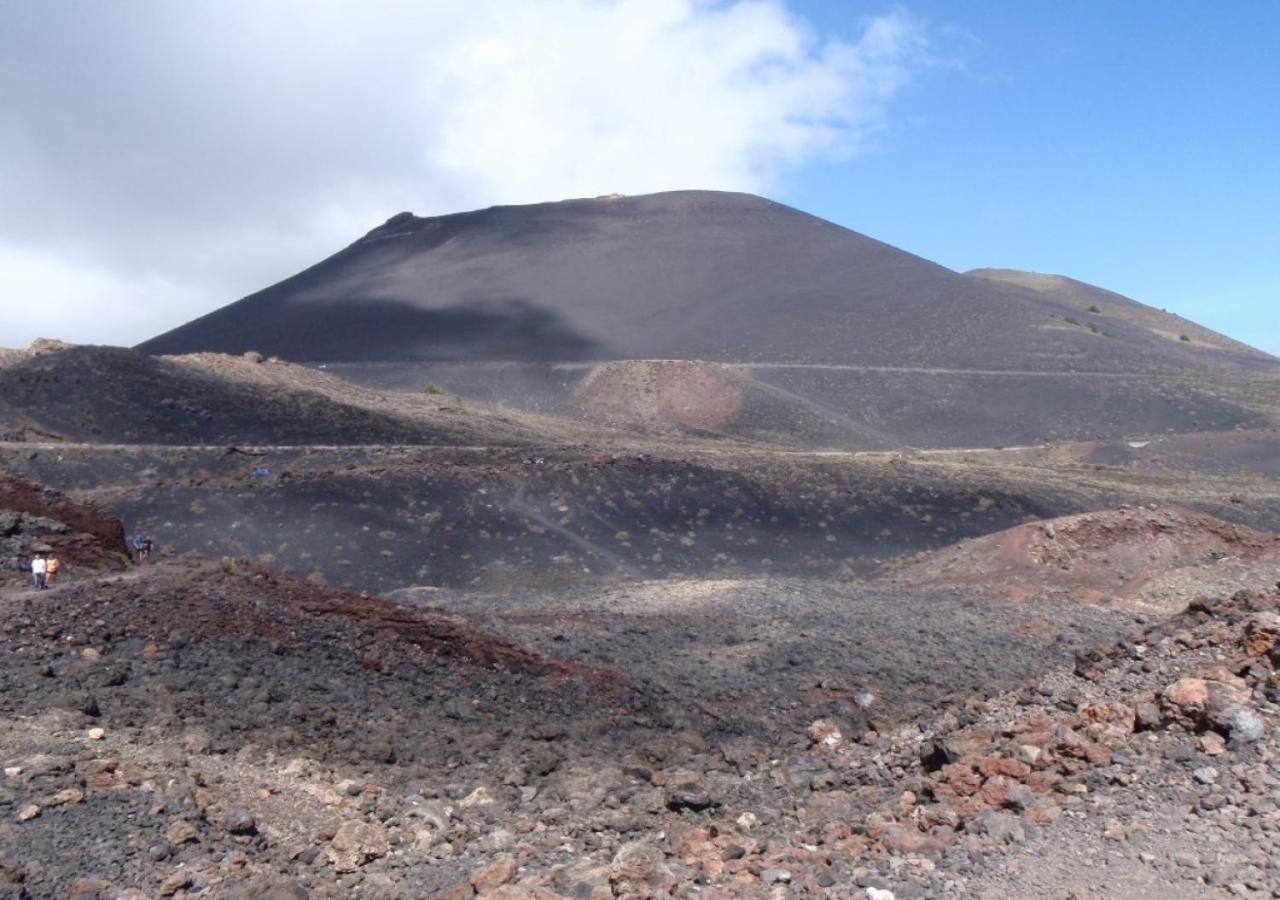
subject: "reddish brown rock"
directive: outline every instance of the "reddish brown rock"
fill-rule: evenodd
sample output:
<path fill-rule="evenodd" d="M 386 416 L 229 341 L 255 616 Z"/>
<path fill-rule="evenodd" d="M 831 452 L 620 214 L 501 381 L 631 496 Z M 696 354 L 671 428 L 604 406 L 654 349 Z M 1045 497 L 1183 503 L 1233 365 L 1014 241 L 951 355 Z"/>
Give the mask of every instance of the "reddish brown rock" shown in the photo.
<path fill-rule="evenodd" d="M 458 883 L 445 888 L 437 893 L 438 900 L 468 900 L 475 896 L 475 891 L 469 883 Z"/>
<path fill-rule="evenodd" d="M 1053 718 L 1042 713 L 1035 715 L 1029 716 L 1014 723 L 1009 730 L 1013 735 L 1023 735 L 1034 732 L 1043 732 L 1047 734 L 1057 723 Z M 1018 743 L 1027 743 L 1026 739 L 1020 738 Z"/>
<path fill-rule="evenodd" d="M 68 889 L 68 896 L 74 900 L 99 900 L 103 898 L 115 896 L 116 891 L 113 885 L 104 879 L 91 877 L 82 877 L 73 881 Z"/>
<path fill-rule="evenodd" d="M 966 796 L 976 793 L 982 785 L 982 778 L 971 766 L 959 763 L 953 763 L 942 767 L 940 774 L 944 782 L 952 788 L 958 795 Z"/>
<path fill-rule="evenodd" d="M 1086 757 L 1090 743 L 1086 738 L 1070 727 L 1064 726 L 1058 726 L 1053 732 L 1051 745 L 1054 752 L 1060 756 L 1069 758 L 1082 759 Z"/>
<path fill-rule="evenodd" d="M 1061 816 L 1061 809 L 1055 802 L 1042 798 L 1031 805 L 1024 813 L 1024 818 L 1030 823 L 1041 826 L 1051 824 Z"/>
<path fill-rule="evenodd" d="M 1010 795 L 1014 788 L 1023 787 L 1021 783 L 1012 778 L 1002 775 L 994 775 L 984 781 L 980 791 L 980 795 L 988 805 L 994 809 L 1000 809 L 1010 805 Z"/>
<path fill-rule="evenodd" d="M 1019 734 L 1017 740 L 1020 745 L 1034 746 L 1043 749 L 1049 747 L 1053 740 L 1053 728 L 1057 726 L 1051 726 L 1042 730 L 1037 730 Z"/>
<path fill-rule="evenodd" d="M 844 737 L 838 726 L 833 721 L 826 719 L 817 719 L 808 727 L 808 735 L 812 744 L 821 749 L 830 750 L 838 749 L 844 742 Z"/>
<path fill-rule="evenodd" d="M 1207 755 L 1212 756 L 1222 755 L 1226 749 L 1226 740 L 1220 735 L 1212 731 L 1206 733 L 1200 737 L 1199 742 L 1200 749 Z"/>
<path fill-rule="evenodd" d="M 85 798 L 84 792 L 76 788 L 68 788 L 53 795 L 48 801 L 48 805 L 52 806 L 65 805 L 72 805 L 83 803 Z"/>
<path fill-rule="evenodd" d="M 160 896 L 172 896 L 178 892 L 190 886 L 193 882 L 193 875 L 188 871 L 180 869 L 169 876 L 162 882 L 159 891 Z"/>
<path fill-rule="evenodd" d="M 907 856 L 935 856 L 945 852 L 947 844 L 937 837 L 901 827 L 891 827 L 880 839 L 885 849 L 892 853 Z"/>
<path fill-rule="evenodd" d="M 1089 738 L 1095 741 L 1110 743 L 1120 743 L 1136 730 L 1137 724 L 1136 712 L 1133 706 L 1112 701 L 1101 701 L 1084 707 L 1080 713 L 1085 723 L 1085 731 Z"/>
<path fill-rule="evenodd" d="M 169 843 L 175 846 L 196 841 L 198 837 L 197 829 L 192 823 L 185 821 L 174 821 L 165 829 L 165 836 Z"/>
<path fill-rule="evenodd" d="M 328 854 L 335 871 L 340 873 L 353 872 L 370 862 L 386 855 L 389 849 L 388 835 L 385 827 L 378 823 L 352 820 L 343 823 L 333 835 L 328 848 Z"/>
<path fill-rule="evenodd" d="M 1051 771 L 1038 771 L 1032 773 L 1026 780 L 1027 785 L 1034 791 L 1047 794 L 1052 792 L 1058 783 L 1062 781 L 1062 777 L 1059 773 Z"/>
<path fill-rule="evenodd" d="M 1162 705 L 1169 717 L 1188 725 L 1194 725 L 1203 720 L 1207 713 L 1209 701 L 1208 685 L 1203 679 L 1186 677 L 1178 680 L 1167 687 L 1161 696 Z"/>
<path fill-rule="evenodd" d="M 998 775 L 1020 780 L 1027 778 L 1032 773 L 1029 765 L 1018 760 L 1005 757 L 986 757 L 978 762 L 978 771 L 989 778 Z"/>
<path fill-rule="evenodd" d="M 959 827 L 962 822 L 962 817 L 953 804 L 949 802 L 920 807 L 919 820 L 921 824 L 931 829 L 940 827 L 954 830 Z"/>
<path fill-rule="evenodd" d="M 471 885 L 477 893 L 482 895 L 510 882 L 515 877 L 517 866 L 514 857 L 507 855 L 499 858 L 492 863 L 480 868 L 473 872 L 470 878 Z"/>
<path fill-rule="evenodd" d="M 1108 764 L 1112 758 L 1113 752 L 1111 748 L 1102 744 L 1091 744 L 1086 747 L 1085 758 L 1090 765 L 1099 766 Z"/>

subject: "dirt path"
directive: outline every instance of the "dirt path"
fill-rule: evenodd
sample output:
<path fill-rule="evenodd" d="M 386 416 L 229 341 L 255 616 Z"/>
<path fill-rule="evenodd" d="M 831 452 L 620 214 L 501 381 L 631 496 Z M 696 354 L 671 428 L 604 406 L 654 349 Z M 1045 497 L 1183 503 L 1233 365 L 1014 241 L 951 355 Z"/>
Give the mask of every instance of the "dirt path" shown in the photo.
<path fill-rule="evenodd" d="M 720 363 L 710 362 L 709 364 L 747 371 L 762 370 L 806 370 L 915 374 L 949 376 L 963 375 L 1025 377 L 1076 377 L 1080 376 L 1140 380 L 1194 380 L 1196 376 L 1145 372 L 1116 372 L 1081 370 L 969 369 L 855 365 L 843 364 L 769 363 Z M 548 364 L 551 368 L 574 371 L 594 368 L 602 363 L 569 361 Z M 1254 378 L 1242 377 L 1237 380 L 1251 383 L 1272 380 L 1263 375 Z M 643 360 L 654 363 L 675 362 L 704 362 L 708 361 L 655 359 Z"/>
<path fill-rule="evenodd" d="M 79 573 L 75 576 L 60 578 L 58 582 L 44 590 L 36 590 L 29 579 L 21 584 L 0 585 L 0 605 L 21 601 L 63 595 L 91 581 L 107 581 L 113 583 L 130 582 L 158 576 L 178 570 L 190 571 L 196 568 L 209 568 L 207 564 L 194 565 L 173 561 L 161 561 L 151 564 L 132 565 L 127 571 L 115 573 Z"/>

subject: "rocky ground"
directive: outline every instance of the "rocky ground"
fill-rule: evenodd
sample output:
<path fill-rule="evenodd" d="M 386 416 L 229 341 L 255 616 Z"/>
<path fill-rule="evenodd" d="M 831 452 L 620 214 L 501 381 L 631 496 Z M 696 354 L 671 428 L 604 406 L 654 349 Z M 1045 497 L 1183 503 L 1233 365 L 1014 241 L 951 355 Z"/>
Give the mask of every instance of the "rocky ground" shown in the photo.
<path fill-rule="evenodd" d="M 756 717 L 719 715 L 692 676 L 683 687 L 627 660 L 592 660 L 541 652 L 483 634 L 466 618 L 342 593 L 250 567 L 191 561 L 75 584 L 42 595 L 10 589 L 1 599 L 0 896 L 421 897 L 705 897 L 1148 896 L 1280 895 L 1280 871 L 1272 863 L 1280 836 L 1280 761 L 1274 744 L 1280 595 L 1272 590 L 1198 602 L 1178 618 L 1129 623 L 1101 648 L 1045 659 L 1007 690 L 991 691 L 960 673 L 947 700 L 908 706 L 909 687 L 889 696 L 829 682 L 754 703 Z M 922 654 L 915 666 L 943 665 Z"/>
<path fill-rule="evenodd" d="M 152 407 L 120 394 L 129 416 L 83 402 L 16 417 L 0 463 L 0 680 L 0 897 L 641 897 L 784 898 L 1279 896 L 1280 774 L 1275 733 L 1280 608 L 1274 430 L 967 451 L 807 452 L 703 438 L 582 434 L 428 395 L 389 398 L 259 357 L 145 361 L 133 353 L 54 348 L 5 360 L 1 406 L 99 372 L 127 386 L 141 365 L 151 390 L 187 383 L 198 404 Z M 36 595 L 21 569 L 37 543 L 53 546 L 68 564 L 65 583 Z M 128 567 L 121 520 L 159 539 L 160 564 Z M 245 420 L 218 417 L 250 395 L 278 403 Z M 112 427 L 127 441 L 166 440 L 166 445 L 102 445 Z M 418 443 L 363 446 L 372 425 L 375 438 Z"/>

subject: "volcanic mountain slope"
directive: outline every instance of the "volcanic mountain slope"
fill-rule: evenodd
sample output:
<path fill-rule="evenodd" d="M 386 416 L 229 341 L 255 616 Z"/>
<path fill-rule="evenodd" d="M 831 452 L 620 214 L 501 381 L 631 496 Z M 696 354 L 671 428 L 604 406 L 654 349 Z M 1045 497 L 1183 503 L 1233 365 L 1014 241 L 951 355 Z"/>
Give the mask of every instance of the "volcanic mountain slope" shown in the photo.
<path fill-rule="evenodd" d="M 39 342 L 31 351 L 8 354 L 0 363 L 0 436 L 9 441 L 67 440 L 106 443 L 204 444 L 211 443 L 315 444 L 396 443 L 418 444 L 519 443 L 535 437 L 537 430 L 500 414 L 462 407 L 454 397 L 421 394 L 390 399 L 324 373 L 251 354 L 246 359 L 207 354 L 176 358 L 156 358 L 132 350 Z"/>
<path fill-rule="evenodd" d="M 1056 326 L 1076 308 L 1040 291 L 964 276 L 844 228 L 759 197 L 731 193 L 686 191 L 490 209 L 434 218 L 401 214 L 313 268 L 142 345 L 150 353 L 257 350 L 299 360 L 602 360 L 668 358 L 734 362 L 790 362 L 976 369 L 1132 371 L 1151 367 L 1180 368 L 1200 362 L 1275 363 L 1250 350 L 1223 346 L 1178 346 L 1126 321 L 1114 321 L 1110 337 Z"/>
<path fill-rule="evenodd" d="M 506 207 L 432 218 L 400 214 L 325 261 L 291 278 L 141 345 L 149 353 L 261 351 L 294 360 L 328 362 L 350 380 L 385 389 L 435 382 L 459 396 L 616 426 L 848 449 L 971 446 L 1267 426 L 1274 421 L 1280 363 L 1270 356 L 1120 297 L 1076 283 L 990 270 L 964 275 L 777 203 L 743 194 L 690 191 Z"/>
<path fill-rule="evenodd" d="M 1010 285 L 1033 292 L 1076 309 L 1077 327 L 1109 329 L 1122 322 L 1145 330 L 1157 337 L 1169 341 L 1200 346 L 1230 354 L 1235 354 L 1240 361 L 1274 369 L 1274 359 L 1247 345 L 1224 336 L 1190 320 L 1143 304 L 1117 293 L 1064 276 L 1003 269 L 985 268 L 968 271 L 965 276 L 993 283 Z"/>

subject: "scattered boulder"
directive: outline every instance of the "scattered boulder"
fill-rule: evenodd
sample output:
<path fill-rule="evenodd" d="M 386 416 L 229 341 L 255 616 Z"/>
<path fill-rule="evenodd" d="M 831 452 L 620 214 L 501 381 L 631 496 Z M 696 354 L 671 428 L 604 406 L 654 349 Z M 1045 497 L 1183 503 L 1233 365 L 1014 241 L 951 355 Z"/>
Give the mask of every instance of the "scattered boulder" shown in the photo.
<path fill-rule="evenodd" d="M 470 883 L 475 892 L 481 895 L 494 890 L 510 882 L 515 877 L 517 866 L 515 859 L 509 855 L 503 855 L 490 864 L 475 870 L 470 877 Z"/>
<path fill-rule="evenodd" d="M 967 824 L 966 830 L 986 837 L 998 844 L 1019 844 L 1025 842 L 1026 836 L 1021 820 L 1016 816 L 1009 813 L 988 810 L 981 813 Z"/>
<path fill-rule="evenodd" d="M 233 808 L 222 815 L 222 826 L 230 834 L 243 836 L 257 834 L 257 827 L 255 818 L 249 811 L 242 808 Z"/>
<path fill-rule="evenodd" d="M 1244 630 L 1243 647 L 1246 654 L 1250 656 L 1262 656 L 1270 653 L 1280 641 L 1280 614 L 1273 612 L 1261 612 L 1252 616 L 1247 622 Z"/>
<path fill-rule="evenodd" d="M 1202 678 L 1184 677 L 1169 685 L 1162 694 L 1162 703 L 1167 714 L 1174 720 L 1193 728 L 1203 722 L 1208 713 L 1209 705 L 1209 692 L 1208 685 Z"/>
<path fill-rule="evenodd" d="M 665 806 L 672 811 L 691 811 L 696 812 L 706 810 L 718 805 L 711 792 L 708 781 L 704 775 L 690 770 L 678 770 L 667 775 L 664 791 Z"/>
<path fill-rule="evenodd" d="M 354 872 L 368 863 L 386 856 L 389 850 L 389 838 L 386 828 L 380 823 L 357 820 L 350 820 L 345 822 L 337 829 L 329 843 L 328 856 L 335 872 L 342 873 Z"/>

